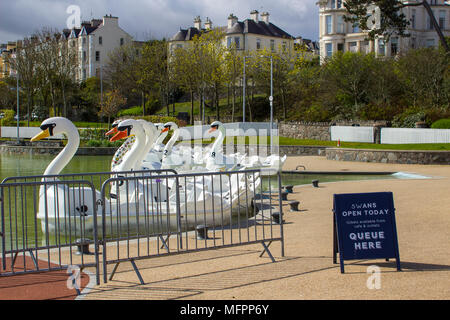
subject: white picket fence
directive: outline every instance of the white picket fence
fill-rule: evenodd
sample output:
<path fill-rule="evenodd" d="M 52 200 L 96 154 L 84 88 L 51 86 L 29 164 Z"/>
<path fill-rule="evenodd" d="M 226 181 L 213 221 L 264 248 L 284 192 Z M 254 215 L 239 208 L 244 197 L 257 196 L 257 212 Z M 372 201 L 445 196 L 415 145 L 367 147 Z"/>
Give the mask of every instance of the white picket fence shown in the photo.
<path fill-rule="evenodd" d="M 331 140 L 334 141 L 351 142 L 355 142 L 374 143 L 374 127 L 364 127 L 342 126 L 330 126 Z"/>
<path fill-rule="evenodd" d="M 381 144 L 415 144 L 438 143 L 450 143 L 450 129 L 437 129 L 415 128 L 381 128 Z"/>

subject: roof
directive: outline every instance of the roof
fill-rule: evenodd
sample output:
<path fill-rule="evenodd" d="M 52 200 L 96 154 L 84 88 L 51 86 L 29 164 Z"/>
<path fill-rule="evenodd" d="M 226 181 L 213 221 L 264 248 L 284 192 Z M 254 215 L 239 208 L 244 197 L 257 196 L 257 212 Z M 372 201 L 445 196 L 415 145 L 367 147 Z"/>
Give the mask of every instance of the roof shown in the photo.
<path fill-rule="evenodd" d="M 195 35 L 199 35 L 201 33 L 200 32 L 197 28 L 191 27 L 187 29 L 181 29 L 169 40 L 172 41 L 186 41 L 191 40 L 193 39 Z"/>
<path fill-rule="evenodd" d="M 235 23 L 231 28 L 227 28 L 227 34 L 243 33 L 247 33 L 263 35 L 273 37 L 290 38 L 294 38 L 292 36 L 278 27 L 271 23 L 266 23 L 262 21 L 255 22 L 255 21 L 251 19 L 247 19 L 246 21 L 240 22 Z"/>

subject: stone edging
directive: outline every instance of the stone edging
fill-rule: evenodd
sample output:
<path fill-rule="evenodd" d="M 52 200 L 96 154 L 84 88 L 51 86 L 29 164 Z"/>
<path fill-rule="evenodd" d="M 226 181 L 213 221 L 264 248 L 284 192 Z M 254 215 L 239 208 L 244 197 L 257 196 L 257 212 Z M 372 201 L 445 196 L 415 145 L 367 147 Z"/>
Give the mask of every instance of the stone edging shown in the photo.
<path fill-rule="evenodd" d="M 325 155 L 328 160 L 345 161 L 370 162 L 403 164 L 421 164 L 425 165 L 430 164 L 450 164 L 450 151 L 424 151 L 398 150 L 376 150 L 372 149 L 370 150 L 338 148 L 327 148 L 325 151 Z"/>

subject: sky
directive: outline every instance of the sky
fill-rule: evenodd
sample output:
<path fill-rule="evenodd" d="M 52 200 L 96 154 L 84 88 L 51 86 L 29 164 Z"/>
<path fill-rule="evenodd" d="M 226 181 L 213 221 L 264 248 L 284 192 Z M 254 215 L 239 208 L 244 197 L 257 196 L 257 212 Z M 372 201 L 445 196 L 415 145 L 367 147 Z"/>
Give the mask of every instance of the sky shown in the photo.
<path fill-rule="evenodd" d="M 80 8 L 81 20 L 90 20 L 94 18 L 101 18 L 107 14 L 119 17 L 119 26 L 137 40 L 142 40 L 170 38 L 181 28 L 187 28 L 193 26 L 193 21 L 196 16 L 200 16 L 203 22 L 209 17 L 212 21 L 213 26 L 226 26 L 228 17 L 231 12 L 241 21 L 250 18 L 250 11 L 255 9 L 261 12 L 267 11 L 270 15 L 270 21 L 288 33 L 295 37 L 301 36 L 307 39 L 318 40 L 319 29 L 317 0 L 172 0 L 12 0 L 0 0 L 0 43 L 22 39 L 45 27 L 53 28 L 61 30 L 67 26 L 67 21 L 73 12 L 66 13 L 70 5 L 74 5 Z"/>

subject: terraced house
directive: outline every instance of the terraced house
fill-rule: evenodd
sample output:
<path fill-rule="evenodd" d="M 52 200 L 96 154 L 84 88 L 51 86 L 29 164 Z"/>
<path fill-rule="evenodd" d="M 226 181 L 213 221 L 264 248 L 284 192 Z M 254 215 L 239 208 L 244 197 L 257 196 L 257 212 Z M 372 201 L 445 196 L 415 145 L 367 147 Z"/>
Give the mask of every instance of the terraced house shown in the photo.
<path fill-rule="evenodd" d="M 423 6 L 416 6 L 404 7 L 402 11 L 406 16 L 410 23 L 407 31 L 410 37 L 404 37 L 394 36 L 386 43 L 381 36 L 373 41 L 367 40 L 367 31 L 361 30 L 358 26 L 345 21 L 343 17 L 347 14 L 344 5 L 345 0 L 321 0 L 316 3 L 319 5 L 319 15 L 320 51 L 321 61 L 331 56 L 338 51 L 347 51 L 368 53 L 373 52 L 378 56 L 394 56 L 401 52 L 411 48 L 430 47 L 437 47 L 439 43 L 438 35 L 435 30 L 429 15 Z M 441 0 L 428 0 L 433 12 L 433 14 L 445 37 L 450 37 L 450 6 L 447 1 Z M 404 4 L 421 2 L 421 0 L 404 0 Z M 379 14 L 379 8 L 373 7 L 375 15 Z"/>
<path fill-rule="evenodd" d="M 100 77 L 101 69 L 107 64 L 109 53 L 121 46 L 131 43 L 133 40 L 129 34 L 119 27 L 118 18 L 110 15 L 106 15 L 101 19 L 93 19 L 89 22 L 83 22 L 80 28 L 67 29 L 63 30 L 62 35 L 64 39 L 68 41 L 69 48 L 78 52 L 78 58 L 76 75 L 76 79 L 81 81 L 94 76 Z"/>
<path fill-rule="evenodd" d="M 255 10 L 250 13 L 250 18 L 240 22 L 234 14 L 229 14 L 227 25 L 218 27 L 225 32 L 224 45 L 230 48 L 233 46 L 237 50 L 244 52 L 259 50 L 265 48 L 273 52 L 281 50 L 286 50 L 291 51 L 294 47 L 294 38 L 289 34 L 269 21 L 269 12 L 263 12 L 260 16 L 259 11 Z M 176 48 L 185 47 L 195 36 L 212 29 L 213 25 L 211 20 L 207 17 L 203 27 L 201 17 L 194 18 L 194 26 L 186 29 L 180 29 L 169 41 L 169 45 L 172 52 Z"/>

